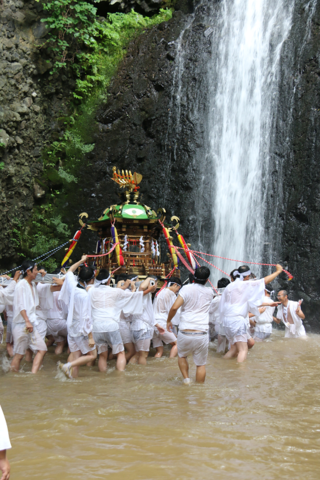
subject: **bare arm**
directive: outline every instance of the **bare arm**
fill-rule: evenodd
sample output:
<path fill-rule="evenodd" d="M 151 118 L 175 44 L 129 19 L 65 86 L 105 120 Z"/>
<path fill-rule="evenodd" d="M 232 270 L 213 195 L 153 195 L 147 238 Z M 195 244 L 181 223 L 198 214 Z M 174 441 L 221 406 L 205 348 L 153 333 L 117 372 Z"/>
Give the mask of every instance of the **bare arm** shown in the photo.
<path fill-rule="evenodd" d="M 175 302 L 172 306 L 169 312 L 167 320 L 167 327 L 168 331 L 172 331 L 172 325 L 171 321 L 176 314 L 179 308 L 183 305 L 184 301 L 182 297 L 179 295 Z"/>
<path fill-rule="evenodd" d="M 60 291 L 62 287 L 62 285 L 51 285 L 50 290 L 52 292 Z"/>
<path fill-rule="evenodd" d="M 282 266 L 278 264 L 276 267 L 276 271 L 272 274 L 267 276 L 264 278 L 265 284 L 271 283 L 283 270 L 283 268 Z"/>
<path fill-rule="evenodd" d="M 296 310 L 296 314 L 298 315 L 300 319 L 304 320 L 305 318 L 305 316 L 301 309 L 301 301 L 299 301 L 298 304 L 298 306 Z"/>
<path fill-rule="evenodd" d="M 79 261 L 71 266 L 69 270 L 69 272 L 73 272 L 72 273 L 76 271 L 79 266 L 83 263 L 85 263 L 87 259 L 87 255 L 83 255 Z"/>
<path fill-rule="evenodd" d="M 33 331 L 33 327 L 27 315 L 26 310 L 22 310 L 20 313 L 24 320 L 25 320 L 26 326 L 26 330 L 30 333 L 34 332 Z"/>

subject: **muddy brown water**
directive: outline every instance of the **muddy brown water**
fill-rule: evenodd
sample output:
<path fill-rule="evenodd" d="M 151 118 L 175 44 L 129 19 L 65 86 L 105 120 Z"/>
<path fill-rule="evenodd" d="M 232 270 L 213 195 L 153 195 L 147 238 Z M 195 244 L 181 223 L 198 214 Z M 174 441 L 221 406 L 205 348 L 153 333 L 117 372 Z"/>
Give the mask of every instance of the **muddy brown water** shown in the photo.
<path fill-rule="evenodd" d="M 0 372 L 0 401 L 8 423 L 13 448 L 9 452 L 13 480 L 30 479 L 54 480 L 105 479 L 121 480 L 150 479 L 241 479 L 251 480 L 290 479 L 320 479 L 320 387 L 319 375 L 320 335 L 310 335 L 307 341 L 283 339 L 284 332 L 275 332 L 270 341 L 256 345 L 244 365 L 237 365 L 235 361 L 225 361 L 210 347 L 205 385 L 183 386 L 175 358 L 149 359 L 147 366 L 129 366 L 124 373 L 116 372 L 112 361 L 107 375 L 99 373 L 96 368 L 81 368 L 79 380 L 66 380 L 57 372 L 56 363 L 57 359 L 51 351 L 46 355 L 43 368 L 38 375 L 29 374 L 30 366 L 24 365 L 22 374 Z M 5 370 L 4 345 L 0 345 L 0 355 Z M 195 370 L 193 366 L 190 374 L 194 378 Z"/>

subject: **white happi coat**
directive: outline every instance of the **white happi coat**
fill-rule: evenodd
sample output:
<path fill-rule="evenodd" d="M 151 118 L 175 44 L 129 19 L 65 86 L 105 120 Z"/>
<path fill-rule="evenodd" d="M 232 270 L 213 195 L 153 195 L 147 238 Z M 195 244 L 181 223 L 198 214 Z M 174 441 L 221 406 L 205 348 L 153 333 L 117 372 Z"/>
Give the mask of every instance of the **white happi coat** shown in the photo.
<path fill-rule="evenodd" d="M 78 283 L 77 277 L 70 271 L 66 274 L 64 283 L 60 292 L 59 299 L 64 304 L 64 308 L 68 308 L 67 324 L 68 334 L 72 337 L 88 336 L 92 331 L 91 302 L 89 295 L 86 289 L 77 287 Z"/>
<path fill-rule="evenodd" d="M 1 306 L 12 305 L 14 300 L 14 292 L 17 285 L 17 281 L 11 280 L 9 284 L 6 288 L 1 287 L 0 290 L 0 304 Z M 3 308 L 2 312 L 5 309 Z"/>
<path fill-rule="evenodd" d="M 179 292 L 179 296 L 184 300 L 184 302 L 181 308 L 180 321 L 180 330 L 193 330 L 208 331 L 209 327 L 209 312 L 211 303 L 213 299 L 213 290 L 210 288 L 203 285 L 194 283 L 183 287 Z"/>
<path fill-rule="evenodd" d="M 51 284 L 38 283 L 36 287 L 38 293 L 39 299 L 39 304 L 36 308 L 37 317 L 46 322 L 47 320 L 49 310 L 53 308 L 53 293 L 51 290 Z"/>
<path fill-rule="evenodd" d="M 261 314 L 260 315 L 255 317 L 256 324 L 255 328 L 255 332 L 268 333 L 272 334 L 272 329 L 273 315 L 275 308 L 276 307 L 267 306 L 265 311 Z M 273 303 L 269 296 L 265 296 L 263 302 L 264 303 Z"/>
<path fill-rule="evenodd" d="M 248 316 L 249 312 L 254 313 L 258 313 L 257 308 L 263 303 L 265 286 L 264 279 L 243 281 L 239 279 L 237 279 L 228 285 L 223 292 L 219 306 L 219 311 L 221 318 L 222 324 L 225 328 L 227 338 L 231 341 L 235 337 L 239 335 L 247 335 L 247 330 Z"/>
<path fill-rule="evenodd" d="M 141 314 L 133 314 L 130 319 L 131 321 L 131 325 L 130 327 L 132 331 L 139 331 L 146 332 L 151 329 L 153 329 L 155 324 L 155 320 L 152 301 L 152 295 L 153 294 L 149 293 L 143 296 L 143 310 Z"/>
<path fill-rule="evenodd" d="M 153 307 L 154 314 L 155 320 L 155 324 L 158 324 L 167 330 L 167 320 L 169 312 L 171 308 L 175 302 L 177 298 L 176 294 L 168 288 L 164 288 L 154 300 Z M 179 323 L 180 311 L 180 307 L 172 321 L 177 317 L 176 322 L 171 322 L 177 326 Z"/>
<path fill-rule="evenodd" d="M 7 450 L 11 448 L 11 446 L 7 425 L 1 406 L 0 407 L 0 451 Z"/>
<path fill-rule="evenodd" d="M 20 312 L 25 310 L 28 317 L 30 321 L 33 326 L 37 326 L 39 323 L 36 312 L 36 308 L 39 304 L 39 298 L 37 290 L 34 281 L 30 285 L 26 279 L 23 279 L 18 282 L 14 292 L 13 313 L 13 327 L 17 324 L 25 324 L 25 321 Z"/>
<path fill-rule="evenodd" d="M 279 305 L 277 312 L 277 318 L 281 320 L 285 325 L 285 338 L 297 338 L 306 336 L 305 327 L 304 329 L 303 323 L 300 317 L 296 314 L 296 310 L 298 306 L 298 302 L 293 301 L 289 299 L 287 307 L 290 311 L 291 316 L 294 323 L 292 324 L 288 323 L 285 317 L 284 312 L 283 305 Z"/>
<path fill-rule="evenodd" d="M 123 312 L 124 316 L 131 314 L 141 315 L 143 311 L 143 292 L 132 292 L 129 290 L 123 290 L 119 288 L 113 288 L 106 285 L 92 286 L 89 291 L 89 295 L 91 300 L 91 304 L 93 324 L 93 332 L 111 332 L 119 329 L 120 317 L 121 312 Z"/>

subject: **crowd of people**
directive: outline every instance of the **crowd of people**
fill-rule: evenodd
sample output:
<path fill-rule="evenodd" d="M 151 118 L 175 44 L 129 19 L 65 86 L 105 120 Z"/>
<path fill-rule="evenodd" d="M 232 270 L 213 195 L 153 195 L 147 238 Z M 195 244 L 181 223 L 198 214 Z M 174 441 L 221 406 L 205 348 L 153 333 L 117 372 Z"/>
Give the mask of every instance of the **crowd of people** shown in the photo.
<path fill-rule="evenodd" d="M 67 378 L 77 378 L 80 366 L 93 366 L 98 356 L 98 370 L 105 373 L 109 359 L 116 359 L 116 368 L 122 372 L 128 363 L 146 365 L 152 341 L 157 359 L 163 355 L 164 345 L 170 345 L 170 358 L 178 357 L 178 364 L 185 384 L 190 384 L 188 357 L 192 355 L 196 368 L 196 381 L 202 384 L 205 380 L 209 342 L 217 339 L 217 351 L 226 359 L 236 357 L 239 364 L 247 359 L 248 350 L 257 342 L 265 341 L 272 333 L 272 322 L 283 323 L 285 327 L 285 337 L 292 338 L 306 337 L 303 321 L 305 317 L 301 308 L 301 301 L 295 302 L 288 299 L 288 293 L 284 290 L 279 291 L 275 303 L 271 298 L 272 291 L 269 285 L 283 270 L 278 264 L 275 272 L 258 281 L 245 264 L 230 273 L 230 279 L 221 277 L 215 290 L 208 285 L 210 270 L 206 267 L 198 267 L 190 277 L 188 285 L 182 285 L 180 278 L 172 276 L 159 291 L 157 277 L 149 277 L 142 281 L 133 275 L 122 275 L 113 280 L 107 269 L 101 269 L 97 275 L 94 269 L 86 264 L 87 258 L 84 254 L 80 261 L 71 266 L 63 276 L 55 277 L 52 284 L 35 281 L 39 272 L 44 276 L 46 272 L 31 261 L 24 261 L 21 271 L 17 271 L 6 288 L 0 287 L 0 310 L 7 322 L 6 339 L 7 355 L 12 358 L 10 370 L 19 371 L 21 359 L 32 362 L 32 373 L 38 372 L 48 348 L 53 345 L 55 354 L 60 356 L 67 347 L 69 354 L 67 363 L 58 363 L 59 367 Z M 0 406 L 0 428 L 2 435 L 0 445 L 0 470 L 4 474 L 0 479 L 9 480 L 10 468 L 5 451 L 11 447 L 6 423 Z M 0 320 L 0 344 L 4 331 L 3 324 Z M 278 313 L 274 316 L 275 307 Z"/>
<path fill-rule="evenodd" d="M 303 323 L 304 315 L 301 309 L 301 302 L 288 301 L 288 293 L 283 290 L 278 293 L 278 302 L 272 300 L 269 285 L 283 270 L 278 264 L 275 272 L 257 281 L 246 264 L 230 272 L 230 279 L 221 277 L 215 290 L 208 285 L 210 270 L 206 267 L 198 267 L 185 286 L 178 277 L 171 277 L 159 292 L 157 277 L 149 277 L 142 281 L 133 275 L 120 275 L 114 280 L 106 269 L 101 269 L 97 275 L 94 269 L 86 264 L 87 258 L 85 254 L 78 262 L 72 265 L 64 275 L 54 278 L 54 283 L 34 282 L 39 272 L 36 263 L 26 260 L 6 288 L 0 288 L 0 312 L 3 311 L 7 322 L 6 338 L 7 354 L 12 357 L 11 370 L 19 371 L 22 358 L 32 363 L 32 373 L 38 373 L 48 348 L 54 345 L 54 353 L 59 356 L 67 347 L 69 354 L 66 364 L 59 362 L 59 368 L 70 379 L 78 376 L 80 366 L 97 364 L 99 371 L 106 372 L 109 359 L 116 359 L 116 369 L 123 371 L 128 363 L 146 365 L 152 341 L 157 359 L 163 355 L 164 345 L 169 345 L 171 358 L 178 356 L 178 364 L 185 384 L 190 383 L 188 357 L 192 354 L 196 369 L 196 381 L 201 383 L 205 381 L 209 342 L 217 339 L 217 352 L 222 353 L 225 359 L 236 357 L 239 364 L 247 359 L 248 350 L 256 343 L 268 339 L 272 332 L 272 321 L 284 323 L 286 337 L 306 337 Z M 4 330 L 0 322 L 0 341 Z M 43 276 L 47 273 L 43 270 L 39 270 Z M 274 316 L 276 306 L 278 315 Z"/>

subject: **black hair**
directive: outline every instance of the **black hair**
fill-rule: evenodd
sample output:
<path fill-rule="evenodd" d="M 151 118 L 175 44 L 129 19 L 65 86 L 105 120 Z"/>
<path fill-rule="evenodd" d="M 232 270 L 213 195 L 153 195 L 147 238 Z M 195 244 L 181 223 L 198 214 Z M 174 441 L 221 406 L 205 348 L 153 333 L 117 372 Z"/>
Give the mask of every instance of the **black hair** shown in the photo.
<path fill-rule="evenodd" d="M 191 285 L 194 281 L 194 275 L 191 273 L 189 273 L 189 282 Z"/>
<path fill-rule="evenodd" d="M 81 281 L 86 282 L 91 280 L 94 276 L 94 270 L 90 267 L 82 266 L 80 269 L 78 276 L 80 280 Z"/>
<path fill-rule="evenodd" d="M 23 270 L 23 277 L 24 279 L 27 275 L 27 270 L 30 270 L 32 272 L 33 269 L 36 265 L 37 264 L 33 261 L 29 260 L 24 260 L 21 266 L 21 270 Z M 32 268 L 30 268 L 31 266 Z"/>
<path fill-rule="evenodd" d="M 217 285 L 218 288 L 223 288 L 228 287 L 226 286 L 230 284 L 230 280 L 228 278 L 222 277 L 224 278 L 219 279 Z"/>
<path fill-rule="evenodd" d="M 99 272 L 99 273 L 96 278 L 99 282 L 100 281 L 107 279 L 109 276 L 109 270 L 107 269 L 101 269 Z"/>
<path fill-rule="evenodd" d="M 131 279 L 136 279 L 138 282 L 139 278 L 137 274 L 127 274 L 126 277 L 126 279 L 133 280 Z"/>
<path fill-rule="evenodd" d="M 250 271 L 250 267 L 246 265 L 243 265 L 239 267 L 238 270 L 239 274 L 244 274 L 246 272 Z"/>
<path fill-rule="evenodd" d="M 167 280 L 169 286 L 170 282 L 172 282 L 179 285 L 180 286 L 182 286 L 182 283 L 180 278 L 173 276 L 171 278 Z"/>
<path fill-rule="evenodd" d="M 194 278 L 194 282 L 199 284 L 204 285 L 207 281 L 210 275 L 210 269 L 204 266 L 201 266 L 195 270 L 193 277 Z"/>
<path fill-rule="evenodd" d="M 239 270 L 235 269 L 230 272 L 230 277 L 234 280 L 238 277 L 234 275 L 234 271 L 235 272 Z"/>

